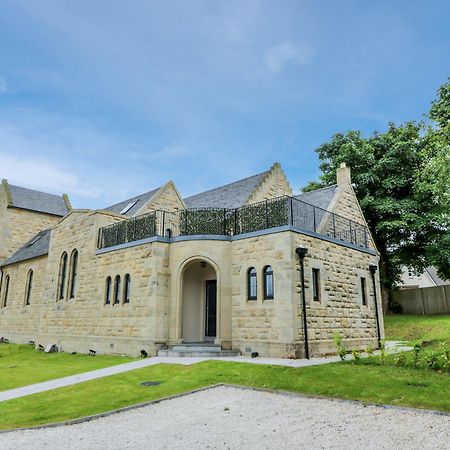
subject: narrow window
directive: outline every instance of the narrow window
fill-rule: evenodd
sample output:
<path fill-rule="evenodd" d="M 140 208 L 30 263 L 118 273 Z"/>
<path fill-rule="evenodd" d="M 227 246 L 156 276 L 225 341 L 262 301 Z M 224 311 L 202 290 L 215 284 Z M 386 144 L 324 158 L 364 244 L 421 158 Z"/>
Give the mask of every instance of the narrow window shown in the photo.
<path fill-rule="evenodd" d="M 126 274 L 124 278 L 124 288 L 123 299 L 123 303 L 128 303 L 130 302 L 131 286 L 131 278 L 129 274 Z"/>
<path fill-rule="evenodd" d="M 172 229 L 168 228 L 167 228 L 165 232 L 165 237 L 170 238 L 172 237 Z"/>
<path fill-rule="evenodd" d="M 320 270 L 313 267 L 312 272 L 312 279 L 313 299 L 315 301 L 320 302 Z"/>
<path fill-rule="evenodd" d="M 256 300 L 257 298 L 257 276 L 256 269 L 253 267 L 248 269 L 247 276 L 247 284 L 248 296 L 248 300 Z"/>
<path fill-rule="evenodd" d="M 105 305 L 109 305 L 111 302 L 112 279 L 109 275 L 106 280 L 105 299 Z"/>
<path fill-rule="evenodd" d="M 76 249 L 72 252 L 71 256 L 70 267 L 70 275 L 69 294 L 69 298 L 74 298 L 75 296 L 76 289 L 77 283 L 77 276 L 78 256 L 78 252 Z"/>
<path fill-rule="evenodd" d="M 8 295 L 9 291 L 10 275 L 8 274 L 5 279 L 4 293 L 3 296 L 3 307 L 6 307 L 7 305 Z"/>
<path fill-rule="evenodd" d="M 266 266 L 263 271 L 264 289 L 264 299 L 273 299 L 274 297 L 274 287 L 273 270 L 271 266 Z"/>
<path fill-rule="evenodd" d="M 30 305 L 31 301 L 32 288 L 33 282 L 33 270 L 29 270 L 27 277 L 26 289 L 25 294 L 25 305 Z"/>
<path fill-rule="evenodd" d="M 115 278 L 114 285 L 114 299 L 113 303 L 115 304 L 119 304 L 120 302 L 120 293 L 121 279 L 119 275 L 118 274 Z"/>
<path fill-rule="evenodd" d="M 67 261 L 68 257 L 66 252 L 64 252 L 61 257 L 60 264 L 59 276 L 58 281 L 58 291 L 57 300 L 65 299 L 64 298 L 64 294 L 66 281 L 67 271 Z"/>
<path fill-rule="evenodd" d="M 366 278 L 362 277 L 361 278 L 361 289 L 362 301 L 362 305 L 367 305 L 367 300 L 366 283 Z"/>

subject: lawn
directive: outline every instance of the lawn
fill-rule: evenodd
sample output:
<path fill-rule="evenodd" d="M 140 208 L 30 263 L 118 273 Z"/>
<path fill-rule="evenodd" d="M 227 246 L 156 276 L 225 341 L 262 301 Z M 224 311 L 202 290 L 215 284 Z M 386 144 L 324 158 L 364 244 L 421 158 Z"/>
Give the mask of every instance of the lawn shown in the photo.
<path fill-rule="evenodd" d="M 0 344 L 0 391 L 6 390 L 31 384 L 102 368 L 131 361 L 135 359 L 129 357 L 125 357 L 105 355 L 98 355 L 94 357 L 90 357 L 86 355 L 80 354 L 73 355 L 65 353 L 56 353 L 46 354 L 42 352 L 37 352 L 32 345 Z"/>
<path fill-rule="evenodd" d="M 390 315 L 384 317 L 386 339 L 391 340 L 403 340 L 411 342 L 418 341 L 423 342 L 426 347 L 436 347 L 441 342 L 446 342 L 450 347 L 450 315 L 438 315 L 432 316 L 416 315 Z"/>
<path fill-rule="evenodd" d="M 229 383 L 340 398 L 450 411 L 450 378 L 448 374 L 400 367 L 359 365 L 347 362 L 312 367 L 298 368 L 215 361 L 208 361 L 190 366 L 170 365 L 163 364 L 84 383 L 78 385 L 0 403 L 0 429 L 6 429 L 30 426 L 72 419 L 163 397 L 218 383 Z M 159 386 L 144 387 L 139 384 L 144 381 L 161 381 Z"/>
<path fill-rule="evenodd" d="M 440 410 L 450 412 L 450 372 L 443 370 L 430 370 L 423 361 L 416 368 L 412 367 L 412 353 L 407 356 L 406 366 L 398 366 L 397 356 L 389 356 L 383 365 L 378 357 L 363 359 L 359 362 L 344 362 L 312 367 L 296 368 L 217 361 L 209 361 L 189 366 L 162 364 L 72 386 L 0 403 L 0 429 L 34 426 L 73 419 L 168 396 L 219 383 L 227 383 L 346 399 Z M 0 390 L 125 362 L 132 359 L 109 356 L 88 357 L 84 355 L 48 354 L 36 353 L 31 346 L 0 345 Z M 431 352 L 441 342 L 450 343 L 450 316 L 389 316 L 385 318 L 386 339 L 429 342 Z M 160 385 L 147 387 L 140 385 L 144 381 L 160 381 Z"/>

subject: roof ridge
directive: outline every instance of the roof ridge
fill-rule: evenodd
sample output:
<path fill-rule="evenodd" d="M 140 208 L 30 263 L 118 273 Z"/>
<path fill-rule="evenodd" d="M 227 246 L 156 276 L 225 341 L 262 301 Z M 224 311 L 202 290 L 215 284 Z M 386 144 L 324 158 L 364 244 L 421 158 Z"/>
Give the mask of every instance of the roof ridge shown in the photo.
<path fill-rule="evenodd" d="M 298 193 L 300 194 L 295 194 L 297 195 L 301 195 L 310 193 L 315 192 L 322 190 L 331 188 L 332 187 L 337 187 L 337 184 L 334 184 L 320 188 L 309 191 L 303 192 Z"/>
<path fill-rule="evenodd" d="M 221 185 L 214 188 L 209 189 L 205 191 L 200 192 L 196 194 L 194 194 L 188 197 L 185 197 L 185 199 L 189 199 L 198 195 L 206 194 L 207 193 L 213 191 L 217 189 L 221 189 L 232 185 L 241 182 L 263 175 L 267 174 L 271 171 L 269 170 L 260 173 L 231 182 L 224 185 Z"/>
<path fill-rule="evenodd" d="M 40 190 L 30 188 L 22 186 L 11 184 L 8 181 L 8 186 L 10 187 L 22 189 L 29 191 L 34 192 L 41 194 L 44 194 L 52 196 L 59 198 L 63 198 L 63 194 L 55 194 L 48 192 Z"/>

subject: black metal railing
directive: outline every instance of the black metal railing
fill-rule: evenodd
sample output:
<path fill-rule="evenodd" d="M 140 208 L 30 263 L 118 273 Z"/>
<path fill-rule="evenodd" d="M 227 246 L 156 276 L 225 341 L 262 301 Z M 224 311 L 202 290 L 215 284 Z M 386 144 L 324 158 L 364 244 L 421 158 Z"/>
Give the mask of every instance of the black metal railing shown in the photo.
<path fill-rule="evenodd" d="M 365 226 L 336 214 L 302 201 L 294 197 L 284 196 L 233 209 L 225 208 L 203 208 L 187 209 L 173 212 L 158 210 L 104 227 L 99 230 L 98 246 L 100 249 L 157 236 L 173 237 L 195 235 L 236 235 L 283 226 L 290 225 L 297 229 L 316 233 L 328 236 L 363 247 L 368 247 L 368 232 Z"/>

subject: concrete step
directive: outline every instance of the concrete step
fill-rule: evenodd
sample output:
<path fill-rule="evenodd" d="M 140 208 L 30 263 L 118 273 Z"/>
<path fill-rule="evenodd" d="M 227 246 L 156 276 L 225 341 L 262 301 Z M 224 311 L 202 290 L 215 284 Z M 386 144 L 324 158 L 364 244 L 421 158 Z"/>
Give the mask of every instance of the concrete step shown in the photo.
<path fill-rule="evenodd" d="M 187 351 L 196 352 L 218 352 L 222 351 L 222 347 L 219 345 L 212 344 L 208 344 L 204 343 L 206 344 L 183 344 L 173 345 L 171 349 L 174 351 L 183 352 Z"/>
<path fill-rule="evenodd" d="M 239 356 L 240 352 L 236 350 L 205 351 L 181 350 L 176 351 L 172 349 L 167 350 L 159 350 L 156 356 L 169 357 L 224 357 Z"/>

